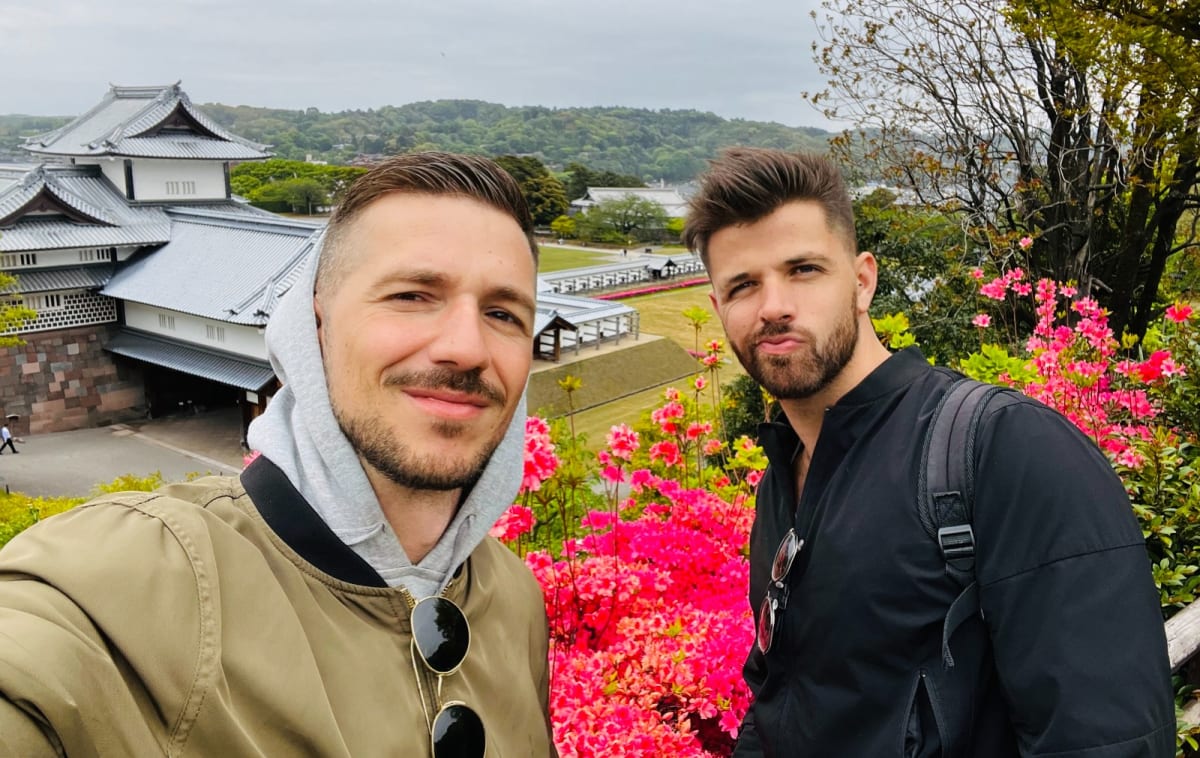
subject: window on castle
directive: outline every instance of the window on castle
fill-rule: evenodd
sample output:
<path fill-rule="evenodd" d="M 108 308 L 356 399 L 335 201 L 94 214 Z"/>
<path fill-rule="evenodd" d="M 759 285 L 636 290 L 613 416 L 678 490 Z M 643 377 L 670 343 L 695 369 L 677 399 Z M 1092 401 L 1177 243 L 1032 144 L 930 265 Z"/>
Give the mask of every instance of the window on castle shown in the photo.
<path fill-rule="evenodd" d="M 177 181 L 173 180 L 164 182 L 167 196 L 187 196 L 196 194 L 196 188 L 195 181 L 189 180 Z"/>

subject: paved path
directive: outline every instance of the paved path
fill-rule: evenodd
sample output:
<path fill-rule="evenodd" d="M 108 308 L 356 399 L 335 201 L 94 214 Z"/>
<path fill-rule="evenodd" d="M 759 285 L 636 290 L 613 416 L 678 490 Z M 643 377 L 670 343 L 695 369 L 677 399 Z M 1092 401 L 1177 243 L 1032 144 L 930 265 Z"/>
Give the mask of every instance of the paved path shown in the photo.
<path fill-rule="evenodd" d="M 190 473 L 236 474 L 240 469 L 240 456 L 218 450 L 221 460 L 208 454 L 214 429 L 228 424 L 225 417 L 192 420 L 194 443 L 185 448 L 174 441 L 153 436 L 155 421 L 137 429 L 123 425 L 30 436 L 16 446 L 21 453 L 15 455 L 7 451 L 0 458 L 0 475 L 9 489 L 37 496 L 88 496 L 96 484 L 109 482 L 118 476 L 129 474 L 145 476 L 159 471 L 167 481 L 183 481 Z"/>

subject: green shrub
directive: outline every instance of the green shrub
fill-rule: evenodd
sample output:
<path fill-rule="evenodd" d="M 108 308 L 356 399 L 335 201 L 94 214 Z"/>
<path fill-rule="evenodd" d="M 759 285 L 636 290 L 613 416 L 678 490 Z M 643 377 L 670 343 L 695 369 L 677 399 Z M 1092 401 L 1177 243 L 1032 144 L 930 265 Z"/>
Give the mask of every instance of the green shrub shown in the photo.
<path fill-rule="evenodd" d="M 92 497 L 33 497 L 17 491 L 10 494 L 0 494 L 0 549 L 21 532 L 40 521 L 88 501 Z M 152 491 L 165 483 L 160 473 L 156 472 L 148 476 L 140 477 L 128 474 L 116 478 L 110 482 L 96 485 L 93 491 L 94 496 L 121 491 Z"/>

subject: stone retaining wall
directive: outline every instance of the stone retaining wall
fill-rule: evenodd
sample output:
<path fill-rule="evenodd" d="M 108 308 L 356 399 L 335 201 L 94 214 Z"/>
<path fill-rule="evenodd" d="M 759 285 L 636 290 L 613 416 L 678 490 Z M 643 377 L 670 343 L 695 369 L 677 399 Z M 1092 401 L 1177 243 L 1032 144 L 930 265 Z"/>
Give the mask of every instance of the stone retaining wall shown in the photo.
<path fill-rule="evenodd" d="M 102 349 L 117 329 L 115 324 L 23 334 L 26 345 L 0 349 L 0 407 L 5 415 L 17 414 L 20 418 L 9 427 L 18 435 L 63 431 L 106 425 L 144 415 L 145 401 L 141 371 L 129 362 L 116 363 L 113 356 Z"/>

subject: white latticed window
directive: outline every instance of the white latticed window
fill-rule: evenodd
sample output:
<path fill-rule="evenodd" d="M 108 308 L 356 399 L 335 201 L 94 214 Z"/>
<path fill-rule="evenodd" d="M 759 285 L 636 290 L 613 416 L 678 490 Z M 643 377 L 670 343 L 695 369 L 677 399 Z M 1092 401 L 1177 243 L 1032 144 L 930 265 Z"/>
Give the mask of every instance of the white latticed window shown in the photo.
<path fill-rule="evenodd" d="M 222 326 L 217 326 L 209 324 L 211 325 L 206 325 L 206 335 L 209 340 L 223 343 L 225 340 L 225 328 Z"/>
<path fill-rule="evenodd" d="M 30 294 L 23 296 L 23 304 L 37 311 L 37 317 L 14 333 L 24 333 L 80 326 L 115 322 L 117 318 L 116 300 L 93 292 L 79 290 L 63 292 Z"/>
<path fill-rule="evenodd" d="M 159 326 L 164 329 L 175 331 L 175 319 L 173 315 L 163 314 L 158 314 Z"/>

